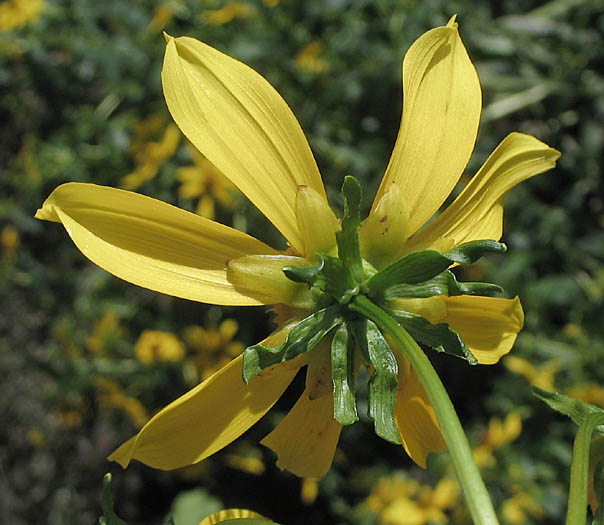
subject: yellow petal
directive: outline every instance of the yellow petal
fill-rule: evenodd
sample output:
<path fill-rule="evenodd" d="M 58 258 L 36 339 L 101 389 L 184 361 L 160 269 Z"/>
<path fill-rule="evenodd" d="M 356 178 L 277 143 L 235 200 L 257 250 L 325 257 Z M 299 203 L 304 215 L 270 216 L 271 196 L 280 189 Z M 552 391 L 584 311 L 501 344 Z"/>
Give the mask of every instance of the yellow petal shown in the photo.
<path fill-rule="evenodd" d="M 447 316 L 439 321 L 445 322 L 458 332 L 477 359 L 480 364 L 493 364 L 510 351 L 516 339 L 518 332 L 522 329 L 524 321 L 524 314 L 519 298 L 510 299 L 464 295 L 453 297 L 444 297 L 447 309 Z"/>
<path fill-rule="evenodd" d="M 514 186 L 524 180 L 554 167 L 561 153 L 531 136 L 519 133 L 512 133 L 506 137 L 494 151 L 479 171 L 450 206 L 425 228 L 420 231 L 407 245 L 406 252 L 418 251 L 430 248 L 445 251 L 465 242 L 483 239 L 499 240 L 502 234 L 503 224 L 503 206 L 506 194 Z"/>
<path fill-rule="evenodd" d="M 325 198 L 324 188 L 313 156 L 299 124 L 289 107 L 266 80 L 246 65 L 192 38 L 168 38 L 162 76 L 165 97 L 169 110 L 181 130 L 197 149 L 245 194 L 283 234 L 300 254 L 303 249 L 303 238 L 298 229 L 295 207 L 298 186 L 307 184 Z"/>
<path fill-rule="evenodd" d="M 376 269 L 380 270 L 398 258 L 403 254 L 405 243 L 409 235 L 408 227 L 409 223 L 409 214 L 407 205 L 397 183 L 392 184 L 389 189 L 380 199 L 375 208 L 359 229 L 359 238 L 362 256 L 373 265 Z"/>
<path fill-rule="evenodd" d="M 409 208 L 409 233 L 413 233 L 437 211 L 456 184 L 466 166 L 474 147 L 481 111 L 481 90 L 477 74 L 458 33 L 457 25 L 452 19 L 448 25 L 430 30 L 413 43 L 404 58 L 403 73 L 404 107 L 398 136 L 389 164 L 373 205 L 372 212 L 393 183 L 398 184 Z"/>
<path fill-rule="evenodd" d="M 267 518 L 260 514 L 246 509 L 225 509 L 210 515 L 200 522 L 199 525 L 217 525 L 225 521 L 230 520 L 247 518 L 251 518 L 270 521 Z"/>
<path fill-rule="evenodd" d="M 283 272 L 283 268 L 287 266 L 309 266 L 310 264 L 307 260 L 300 257 L 284 255 L 250 255 L 231 260 L 228 264 L 227 278 L 242 295 L 256 299 L 262 304 L 286 304 L 298 308 L 309 309 L 315 306 L 308 285 L 295 282 L 287 278 Z"/>
<path fill-rule="evenodd" d="M 161 410 L 143 427 L 139 433 L 116 450 L 108 459 L 118 462 L 125 468 L 133 458 L 152 467 L 167 470 L 175 469 L 198 462 L 213 454 L 233 441 L 260 419 L 274 404 L 292 380 L 299 368 L 306 363 L 306 355 L 283 364 L 265 369 L 246 386 L 242 378 L 242 355 L 236 358 L 205 381 Z M 278 345 L 286 335 L 286 329 L 262 342 L 270 346 Z"/>
<path fill-rule="evenodd" d="M 240 294 L 227 279 L 227 261 L 249 254 L 276 254 L 277 252 L 263 243 L 243 233 L 154 199 L 127 191 L 89 184 L 69 183 L 56 188 L 35 215 L 39 219 L 62 222 L 77 247 L 93 262 L 113 274 L 129 282 L 163 293 L 197 301 L 225 305 L 256 305 L 263 304 L 256 299 Z"/>
<path fill-rule="evenodd" d="M 319 358 L 311 357 L 307 378 L 307 386 L 297 402 L 287 415 L 273 431 L 260 442 L 271 449 L 278 455 L 277 467 L 287 470 L 300 477 L 322 478 L 328 472 L 331 466 L 341 431 L 342 425 L 333 418 L 333 401 L 330 369 L 324 366 L 324 355 Z M 313 355 L 327 353 L 328 347 L 315 348 Z"/>
<path fill-rule="evenodd" d="M 399 385 L 395 410 L 395 419 L 402 443 L 407 453 L 420 466 L 426 469 L 426 458 L 429 453 L 445 450 L 446 446 L 438 421 L 436 414 L 420 381 L 412 367 L 403 385 Z"/>
<path fill-rule="evenodd" d="M 304 244 L 304 249 L 302 254 L 309 259 L 314 259 L 316 253 L 329 253 L 335 251 L 336 244 L 335 233 L 341 229 L 339 221 L 333 212 L 324 196 L 307 186 L 300 186 L 298 190 L 296 202 L 296 211 L 298 223 L 298 229 L 303 238 Z"/>

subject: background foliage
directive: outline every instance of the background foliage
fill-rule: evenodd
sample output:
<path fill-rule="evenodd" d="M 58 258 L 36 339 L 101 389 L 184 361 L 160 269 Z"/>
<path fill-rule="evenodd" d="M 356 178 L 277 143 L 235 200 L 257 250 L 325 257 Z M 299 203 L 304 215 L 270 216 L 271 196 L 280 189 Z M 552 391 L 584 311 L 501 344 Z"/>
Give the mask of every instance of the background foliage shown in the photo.
<path fill-rule="evenodd" d="M 31 13 L 16 15 L 21 0 L 0 1 L 0 301 L 0 521 L 17 525 L 46 519 L 49 524 L 94 523 L 99 515 L 103 472 L 112 471 L 117 513 L 129 523 L 160 523 L 172 512 L 177 525 L 193 524 L 212 511 L 231 506 L 251 508 L 281 523 L 467 523 L 447 453 L 432 457 L 427 472 L 413 465 L 401 449 L 378 439 L 366 420 L 344 429 L 334 467 L 322 481 L 301 480 L 277 470 L 271 453 L 257 444 L 291 405 L 303 386 L 300 376 L 268 416 L 227 449 L 197 466 L 177 472 L 158 472 L 136 463 L 124 471 L 104 458 L 153 414 L 245 346 L 265 336 L 272 327 L 264 309 L 216 308 L 156 294 L 119 281 L 86 261 L 59 226 L 33 220 L 33 213 L 55 186 L 66 181 L 83 181 L 131 188 L 191 210 L 214 213 L 217 220 L 249 232 L 280 248 L 281 239 L 260 214 L 197 158 L 173 128 L 162 95 L 159 75 L 164 47 L 161 31 L 196 37 L 248 63 L 272 82 L 296 113 L 316 155 L 333 206 L 342 208 L 337 192 L 345 174 L 357 176 L 366 188 L 367 208 L 383 172 L 397 133 L 401 106 L 400 63 L 405 50 L 420 34 L 458 14 L 461 34 L 482 80 L 484 106 L 480 136 L 465 179 L 473 174 L 496 144 L 512 131 L 528 132 L 563 152 L 558 168 L 522 184 L 507 198 L 504 240 L 510 249 L 504 257 L 493 257 L 466 270 L 466 278 L 496 282 L 523 300 L 527 323 L 511 356 L 495 367 L 469 367 L 460 360 L 437 355 L 434 361 L 468 431 L 497 508 L 506 523 L 560 523 L 564 512 L 574 424 L 549 411 L 530 394 L 530 384 L 559 390 L 604 407 L 604 322 L 604 211 L 602 181 L 604 123 L 604 8 L 599 0 L 510 1 L 484 2 L 432 0 L 273 0 L 238 2 L 202 0 L 49 0 L 30 3 Z"/>

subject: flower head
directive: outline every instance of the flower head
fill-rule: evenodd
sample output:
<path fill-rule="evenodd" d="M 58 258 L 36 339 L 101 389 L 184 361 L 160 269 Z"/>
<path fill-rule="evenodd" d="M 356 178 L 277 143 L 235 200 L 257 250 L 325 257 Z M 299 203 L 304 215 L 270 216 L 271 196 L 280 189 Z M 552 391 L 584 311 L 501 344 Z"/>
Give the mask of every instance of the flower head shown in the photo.
<path fill-rule="evenodd" d="M 559 153 L 532 137 L 515 132 L 506 137 L 451 205 L 427 225 L 461 177 L 474 146 L 482 106 L 479 79 L 460 38 L 454 18 L 447 25 L 428 31 L 411 46 L 403 62 L 404 107 L 398 139 L 369 216 L 360 224 L 360 188 L 349 178 L 344 185 L 346 211 L 341 223 L 330 208 L 314 157 L 293 112 L 269 83 L 248 66 L 192 38 L 168 38 L 162 77 L 167 106 L 179 128 L 192 144 L 257 206 L 289 242 L 287 252 L 276 250 L 246 234 L 150 198 L 130 192 L 87 184 L 66 184 L 54 190 L 35 217 L 62 223 L 79 249 L 96 264 L 127 281 L 174 296 L 221 305 L 277 305 L 281 327 L 259 345 L 246 349 L 247 363 L 241 355 L 153 417 L 141 431 L 109 457 L 125 466 L 134 458 L 157 468 L 172 469 L 203 460 L 236 439 L 270 409 L 302 366 L 307 365 L 306 388 L 285 419 L 262 442 L 278 454 L 278 465 L 302 477 L 322 477 L 330 467 L 342 426 L 356 420 L 352 383 L 360 365 L 371 365 L 370 397 L 379 400 L 369 407 L 378 433 L 390 441 L 400 442 L 416 462 L 425 467 L 427 453 L 445 448 L 439 424 L 424 388 L 402 352 L 390 346 L 375 326 L 347 314 L 346 305 L 359 293 L 373 293 L 417 339 L 442 351 L 450 348 L 476 362 L 493 363 L 509 351 L 524 320 L 519 300 L 481 296 L 494 289 L 492 285 L 458 283 L 447 268 L 453 264 L 470 262 L 483 252 L 501 249 L 503 202 L 508 190 L 522 180 L 553 167 Z M 392 276 L 407 275 L 407 282 L 392 284 Z M 254 364 L 255 369 L 243 383 L 242 376 Z"/>

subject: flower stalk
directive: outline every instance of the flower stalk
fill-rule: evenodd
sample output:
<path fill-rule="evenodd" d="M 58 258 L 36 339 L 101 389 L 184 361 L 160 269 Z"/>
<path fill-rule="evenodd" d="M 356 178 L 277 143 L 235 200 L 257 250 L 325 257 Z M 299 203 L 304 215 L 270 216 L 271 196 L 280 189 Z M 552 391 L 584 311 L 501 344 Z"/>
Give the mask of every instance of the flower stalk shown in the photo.
<path fill-rule="evenodd" d="M 590 446 L 593 433 L 597 426 L 604 424 L 604 413 L 600 412 L 596 412 L 588 415 L 582 422 L 576 435 L 573 447 L 573 452 L 571 465 L 569 498 L 566 525 L 585 525 L 586 522 L 587 494 L 589 470 Z"/>
<path fill-rule="evenodd" d="M 425 354 L 409 334 L 395 319 L 365 296 L 357 295 L 350 305 L 350 309 L 371 320 L 401 348 L 420 379 L 436 412 L 445 440 L 454 463 L 459 481 L 462 487 L 469 510 L 476 525 L 492 525 L 498 523 L 489 495 L 473 458 L 471 449 L 456 412 L 444 386 Z"/>

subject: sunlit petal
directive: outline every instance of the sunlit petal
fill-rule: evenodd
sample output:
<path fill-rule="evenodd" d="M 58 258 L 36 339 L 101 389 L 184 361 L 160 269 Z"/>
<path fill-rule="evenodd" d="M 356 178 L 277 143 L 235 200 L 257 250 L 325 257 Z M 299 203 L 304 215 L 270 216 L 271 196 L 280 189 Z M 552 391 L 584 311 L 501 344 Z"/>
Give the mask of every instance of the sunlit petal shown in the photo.
<path fill-rule="evenodd" d="M 385 175 L 379 188 L 372 210 L 394 182 L 398 184 L 409 208 L 409 233 L 413 233 L 437 211 L 456 184 L 466 166 L 474 147 L 481 111 L 481 90 L 477 74 L 458 33 L 457 25 L 452 18 L 448 25 L 430 30 L 413 43 L 406 55 L 403 64 L 404 107 L 398 137 Z"/>
<path fill-rule="evenodd" d="M 414 370 L 410 368 L 406 380 L 399 387 L 395 412 L 395 419 L 401 441 L 407 453 L 420 466 L 426 469 L 426 458 L 429 453 L 445 450 L 446 446 L 436 414 L 421 383 Z"/>
<path fill-rule="evenodd" d="M 303 239 L 298 229 L 295 209 L 296 193 L 300 185 L 308 185 L 325 198 L 324 188 L 313 156 L 299 124 L 289 107 L 267 81 L 248 66 L 194 39 L 186 37 L 177 38 L 167 37 L 167 45 L 162 74 L 164 93 L 169 110 L 181 130 L 202 154 L 231 180 L 273 223 L 299 252 L 303 253 Z"/>
<path fill-rule="evenodd" d="M 336 242 L 335 237 L 335 233 L 340 230 L 340 223 L 324 197 L 313 189 L 307 186 L 301 186 L 298 190 L 296 201 L 296 212 L 298 223 L 298 229 L 304 241 L 304 250 L 302 254 L 310 259 L 314 258 L 317 253 L 329 253 L 335 251 Z"/>
<path fill-rule="evenodd" d="M 109 458 L 125 467 L 132 459 L 136 459 L 152 467 L 167 470 L 175 469 L 201 461 L 226 446 L 248 429 L 268 411 L 287 387 L 300 367 L 306 363 L 306 355 L 283 364 L 265 369 L 246 386 L 242 378 L 242 356 L 238 357 L 199 385 L 164 408 L 149 421 L 137 435 L 118 448 Z M 284 329 L 262 342 L 269 346 L 278 346 L 285 338 L 288 329 Z"/>
<path fill-rule="evenodd" d="M 307 373 L 307 386 L 297 402 L 277 428 L 262 440 L 262 444 L 272 449 L 278 456 L 277 467 L 287 470 L 300 477 L 320 478 L 324 476 L 330 469 L 341 431 L 342 425 L 334 419 L 334 413 L 330 366 L 325 365 L 329 355 L 329 347 L 323 344 L 313 351 Z"/>
<path fill-rule="evenodd" d="M 406 247 L 407 252 L 418 251 L 430 248 L 443 251 L 473 240 L 488 239 L 500 240 L 503 228 L 503 206 L 507 192 L 517 184 L 526 179 L 553 168 L 560 153 L 533 137 L 520 133 L 512 133 L 506 137 L 494 151 L 479 171 L 450 206 L 425 228 L 409 241 Z"/>
<path fill-rule="evenodd" d="M 203 302 L 226 305 L 256 305 L 264 303 L 237 291 L 227 279 L 227 261 L 249 254 L 276 254 L 277 252 L 263 243 L 241 232 L 162 202 L 133 192 L 89 184 L 69 183 L 59 187 L 50 195 L 36 215 L 40 219 L 62 222 L 74 242 L 86 257 L 109 272 L 131 283 L 170 295 Z"/>
<path fill-rule="evenodd" d="M 259 520 L 269 520 L 260 514 L 246 509 L 225 509 L 210 515 L 200 522 L 199 525 L 217 525 L 226 521 L 232 524 L 232 520 L 237 520 L 245 518 Z"/>
<path fill-rule="evenodd" d="M 524 313 L 519 298 L 510 299 L 464 295 L 453 297 L 444 297 L 448 315 L 439 322 L 445 322 L 458 332 L 477 359 L 480 364 L 493 364 L 510 351 L 516 339 L 518 332 L 522 329 L 524 322 Z"/>

